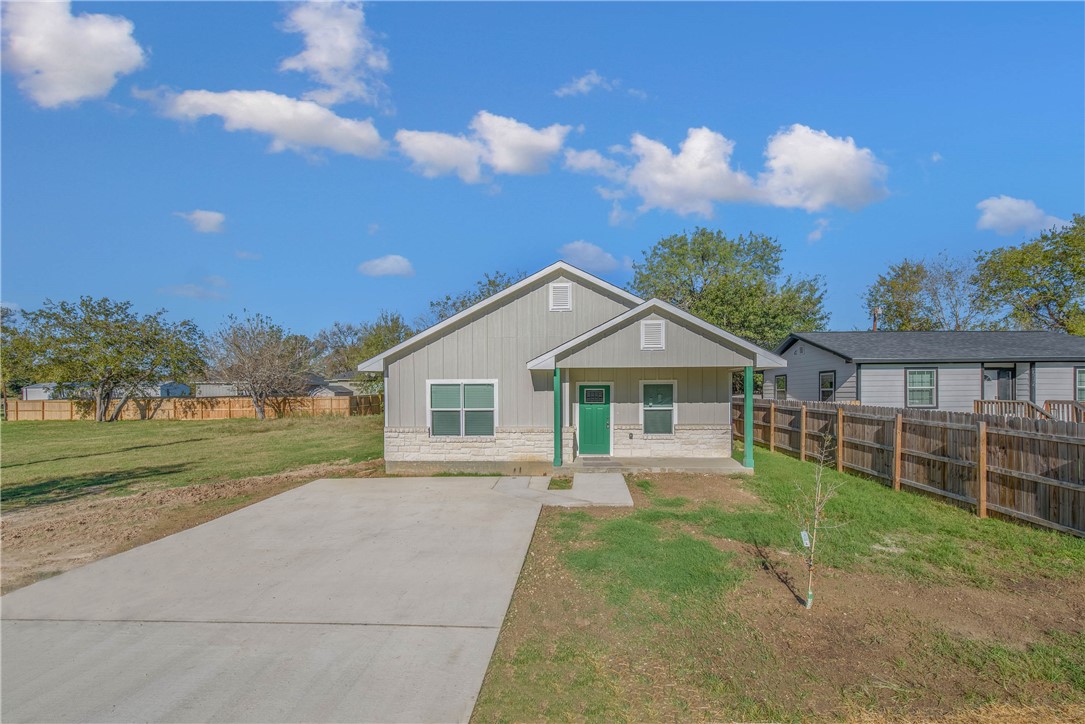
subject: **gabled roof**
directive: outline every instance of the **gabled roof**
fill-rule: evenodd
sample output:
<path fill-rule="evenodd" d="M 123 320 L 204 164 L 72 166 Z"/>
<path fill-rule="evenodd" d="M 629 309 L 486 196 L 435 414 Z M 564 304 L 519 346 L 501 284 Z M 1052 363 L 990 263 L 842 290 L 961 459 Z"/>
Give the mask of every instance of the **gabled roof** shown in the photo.
<path fill-rule="evenodd" d="M 780 355 L 797 342 L 801 341 L 823 349 L 854 363 L 897 362 L 912 362 L 923 363 L 946 362 L 1085 361 L 1085 337 L 1045 331 L 953 331 L 921 332 L 854 331 L 850 332 L 810 332 L 792 333 L 775 351 Z"/>
<path fill-rule="evenodd" d="M 558 261 L 493 295 L 458 313 L 434 325 L 394 347 L 359 364 L 358 370 L 364 372 L 383 372 L 385 359 L 398 357 L 402 353 L 423 346 L 447 330 L 454 328 L 481 315 L 488 309 L 526 289 L 550 277 L 568 276 L 634 304 L 640 304 L 643 300 L 627 291 L 583 271 L 563 261 Z"/>
<path fill-rule="evenodd" d="M 527 363 L 528 369 L 553 369 L 559 356 L 568 351 L 591 342 L 628 323 L 653 312 L 679 319 L 708 337 L 753 354 L 755 358 L 754 364 L 758 369 L 785 367 L 787 362 L 775 354 L 766 350 L 703 320 L 669 303 L 653 298 L 533 359 Z"/>

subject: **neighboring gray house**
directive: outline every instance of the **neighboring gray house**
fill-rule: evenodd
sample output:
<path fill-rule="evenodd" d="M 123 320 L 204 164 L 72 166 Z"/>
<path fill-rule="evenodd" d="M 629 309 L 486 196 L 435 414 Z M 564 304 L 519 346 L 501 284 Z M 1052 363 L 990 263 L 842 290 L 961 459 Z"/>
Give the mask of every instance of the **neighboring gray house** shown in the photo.
<path fill-rule="evenodd" d="M 563 262 L 558 262 L 359 365 L 359 371 L 383 373 L 385 385 L 385 458 L 389 472 L 444 466 L 457 469 L 543 471 L 586 456 L 727 458 L 731 453 L 731 377 L 736 370 L 745 370 L 752 400 L 752 368 L 774 368 L 786 364 L 775 355 L 660 300 L 647 301 Z"/>
<path fill-rule="evenodd" d="M 854 332 L 807 332 L 791 334 L 775 351 L 788 362 L 786 370 L 765 370 L 764 398 L 789 400 L 855 401 L 876 406 L 927 408 L 951 411 L 972 411 L 974 400 L 1027 400 L 1041 406 L 1047 400 L 1085 400 L 1085 337 L 1052 332 L 1018 331 L 889 332 L 858 331 Z"/>
<path fill-rule="evenodd" d="M 182 383 L 169 381 L 156 385 L 149 385 L 142 389 L 139 398 L 155 398 L 182 397 L 190 394 L 190 388 Z M 66 399 L 72 395 L 62 393 L 58 395 L 56 383 L 39 383 L 22 387 L 22 400 L 37 400 Z"/>

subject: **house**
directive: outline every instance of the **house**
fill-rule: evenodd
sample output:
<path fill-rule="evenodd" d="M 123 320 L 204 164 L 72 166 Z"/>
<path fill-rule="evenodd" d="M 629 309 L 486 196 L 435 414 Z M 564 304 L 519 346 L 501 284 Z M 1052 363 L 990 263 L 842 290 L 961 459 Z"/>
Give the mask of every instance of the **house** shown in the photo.
<path fill-rule="evenodd" d="M 927 408 L 951 411 L 972 411 L 974 400 L 1026 400 L 1042 406 L 1046 400 L 1085 400 L 1085 337 L 1052 332 L 1020 331 L 856 332 L 804 332 L 791 334 L 775 351 L 788 362 L 786 369 L 765 370 L 764 397 L 782 400 L 856 401 L 875 406 Z"/>
<path fill-rule="evenodd" d="M 781 358 L 658 299 L 647 301 L 563 262 L 557 262 L 359 365 L 359 372 L 383 373 L 385 385 L 385 459 L 389 472 L 446 469 L 509 472 L 545 471 L 584 459 L 727 458 L 731 455 L 731 379 L 736 370 L 744 373 L 746 397 L 751 406 L 753 369 L 785 366 Z M 752 455 L 745 455 L 743 464 L 752 468 Z"/>
<path fill-rule="evenodd" d="M 324 378 L 313 373 L 307 373 L 303 389 L 297 394 L 301 395 L 318 397 L 333 396 L 347 396 L 355 394 L 351 388 L 342 384 L 333 384 L 326 382 Z M 237 383 L 222 381 L 207 381 L 195 383 L 197 397 L 232 397 L 243 396 Z"/>
<path fill-rule="evenodd" d="M 145 385 L 136 396 L 143 398 L 163 398 L 188 396 L 191 390 L 188 385 L 178 382 L 169 381 L 156 385 Z M 31 400 L 67 399 L 73 396 L 69 393 L 57 392 L 57 383 L 39 383 L 22 387 L 22 400 Z M 82 385 L 82 389 L 90 386 Z M 90 395 L 89 390 L 85 394 Z"/>
<path fill-rule="evenodd" d="M 307 396 L 314 397 L 353 396 L 355 392 L 350 388 L 343 385 L 328 383 L 310 386 L 307 392 Z"/>

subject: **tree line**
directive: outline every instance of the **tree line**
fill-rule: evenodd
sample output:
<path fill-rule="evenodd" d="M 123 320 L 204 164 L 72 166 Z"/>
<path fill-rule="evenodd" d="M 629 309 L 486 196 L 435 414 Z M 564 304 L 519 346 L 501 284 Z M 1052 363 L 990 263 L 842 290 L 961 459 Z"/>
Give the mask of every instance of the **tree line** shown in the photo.
<path fill-rule="evenodd" d="M 76 302 L 46 300 L 41 309 L 17 312 L 4 307 L 0 321 L 0 369 L 4 394 L 17 395 L 23 386 L 40 381 L 56 382 L 61 393 L 93 399 L 98 421 L 116 420 L 124 403 L 160 381 L 223 380 L 237 385 L 240 393 L 249 396 L 260 420 L 271 397 L 301 393 L 314 373 L 329 377 L 355 372 L 358 364 L 525 278 L 525 273 L 488 272 L 469 289 L 435 299 L 412 325 L 396 311 L 381 310 L 373 320 L 357 323 L 335 322 L 311 338 L 290 331 L 264 315 L 229 316 L 220 329 L 206 335 L 191 321 L 169 322 L 165 310 L 140 315 L 129 302 L 82 297 Z M 879 330 L 1045 329 L 1085 335 L 1085 217 L 1076 214 L 1070 225 L 1044 232 L 1031 241 L 964 258 L 902 259 L 869 285 L 863 298 L 869 314 L 877 312 Z M 826 284 L 820 276 L 783 275 L 783 248 L 776 239 L 756 233 L 729 238 L 719 230 L 697 229 L 661 239 L 635 263 L 629 290 L 640 297 L 661 299 L 759 345 L 772 349 L 791 332 L 825 330 L 830 316 L 825 309 Z M 356 376 L 378 392 L 382 383 L 380 375 Z"/>

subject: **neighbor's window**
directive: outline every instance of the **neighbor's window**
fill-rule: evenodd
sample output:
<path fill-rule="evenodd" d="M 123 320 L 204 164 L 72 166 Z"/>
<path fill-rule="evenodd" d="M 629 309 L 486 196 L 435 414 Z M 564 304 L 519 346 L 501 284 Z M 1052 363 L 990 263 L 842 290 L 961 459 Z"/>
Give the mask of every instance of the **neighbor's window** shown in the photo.
<path fill-rule="evenodd" d="M 1076 394 L 1075 399 L 1080 402 L 1085 402 L 1085 367 L 1077 367 L 1075 370 L 1075 390 Z"/>
<path fill-rule="evenodd" d="M 778 401 L 787 401 L 787 375 L 778 375 L 774 377 L 775 393 L 775 399 Z"/>
<path fill-rule="evenodd" d="M 430 384 L 429 402 L 431 435 L 436 436 L 493 436 L 495 424 L 495 384 L 491 382 L 444 382 Z"/>
<path fill-rule="evenodd" d="M 643 406 L 642 411 L 644 434 L 673 434 L 675 417 L 674 394 L 675 386 L 673 382 L 661 383 L 660 382 L 642 383 Z"/>
<path fill-rule="evenodd" d="M 835 397 L 835 389 L 836 375 L 835 371 L 819 372 L 819 381 L 820 401 L 834 401 Z"/>
<path fill-rule="evenodd" d="M 936 393 L 937 379 L 937 371 L 933 369 L 910 369 L 905 371 L 906 377 L 906 407 L 937 407 Z"/>

